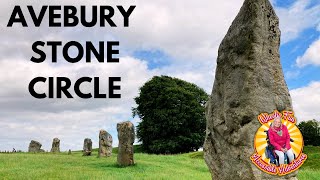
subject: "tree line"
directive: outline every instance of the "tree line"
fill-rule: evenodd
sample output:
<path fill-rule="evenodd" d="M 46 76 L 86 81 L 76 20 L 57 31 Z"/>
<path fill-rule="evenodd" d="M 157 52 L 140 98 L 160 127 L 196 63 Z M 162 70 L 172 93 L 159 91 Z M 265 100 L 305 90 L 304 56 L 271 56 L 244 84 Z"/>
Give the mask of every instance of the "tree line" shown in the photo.
<path fill-rule="evenodd" d="M 314 120 L 309 120 L 300 122 L 297 126 L 301 132 L 303 136 L 304 141 L 304 145 L 307 145 L 320 146 L 320 122 L 316 121 L 318 120 L 312 119 Z"/>

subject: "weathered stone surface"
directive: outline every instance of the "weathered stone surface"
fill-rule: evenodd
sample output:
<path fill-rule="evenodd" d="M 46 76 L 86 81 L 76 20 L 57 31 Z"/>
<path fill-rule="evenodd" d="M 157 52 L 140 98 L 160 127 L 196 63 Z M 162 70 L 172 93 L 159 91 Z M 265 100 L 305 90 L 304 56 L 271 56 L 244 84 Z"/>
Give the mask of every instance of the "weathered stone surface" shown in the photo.
<path fill-rule="evenodd" d="M 54 138 L 52 144 L 51 152 L 56 153 L 60 153 L 60 140 L 58 138 Z"/>
<path fill-rule="evenodd" d="M 92 143 L 91 139 L 87 138 L 85 140 L 84 138 L 83 152 L 83 156 L 90 156 L 92 152 Z"/>
<path fill-rule="evenodd" d="M 216 73 L 212 93 L 206 105 L 206 111 L 207 125 L 206 136 L 204 147 L 205 160 L 210 170 L 213 179 L 295 179 L 296 172 L 283 177 L 267 175 L 261 171 L 250 161 L 250 157 L 254 152 L 254 137 L 257 130 L 261 125 L 257 119 L 258 115 L 263 112 L 272 113 L 276 108 L 278 111 L 287 110 L 292 110 L 291 100 L 287 86 L 285 82 L 280 62 L 279 48 L 280 40 L 279 20 L 268 0 L 245 0 L 242 8 L 230 27 L 219 48 Z"/>
<path fill-rule="evenodd" d="M 127 121 L 127 122 L 118 123 L 117 125 L 118 137 L 119 140 L 118 153 L 117 159 L 118 165 L 122 166 L 126 166 L 133 165 L 134 163 L 134 152 L 133 145 L 135 137 L 134 126 L 131 122 Z"/>
<path fill-rule="evenodd" d="M 112 155 L 112 141 L 113 141 L 112 137 L 108 132 L 104 130 L 100 130 L 99 135 L 99 157 L 108 157 Z"/>
<path fill-rule="evenodd" d="M 36 152 L 41 152 L 40 149 L 42 145 L 40 142 L 33 140 L 32 139 L 29 145 L 28 152 L 33 152 L 38 153 Z"/>

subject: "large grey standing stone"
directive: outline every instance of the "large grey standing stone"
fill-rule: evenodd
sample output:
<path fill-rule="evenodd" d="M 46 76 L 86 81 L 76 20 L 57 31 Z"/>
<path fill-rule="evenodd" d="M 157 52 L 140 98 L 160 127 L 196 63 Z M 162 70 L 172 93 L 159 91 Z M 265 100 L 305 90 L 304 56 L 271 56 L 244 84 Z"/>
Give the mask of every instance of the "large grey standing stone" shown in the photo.
<path fill-rule="evenodd" d="M 108 132 L 104 130 L 100 130 L 99 135 L 99 157 L 108 157 L 112 155 L 112 141 L 113 141 L 112 137 Z"/>
<path fill-rule="evenodd" d="M 92 152 L 92 143 L 91 139 L 87 138 L 85 140 L 84 138 L 83 152 L 83 156 L 90 156 Z"/>
<path fill-rule="evenodd" d="M 204 154 L 205 160 L 214 179 L 295 179 L 296 172 L 282 177 L 269 175 L 261 171 L 251 162 L 250 157 L 254 152 L 254 137 L 257 130 L 261 125 L 257 119 L 258 115 L 263 112 L 272 113 L 276 108 L 278 111 L 287 110 L 292 110 L 291 99 L 283 74 L 280 62 L 279 48 L 280 42 L 279 20 L 274 11 L 272 6 L 268 0 L 245 0 L 245 1 L 239 13 L 233 22 L 222 42 L 219 48 L 216 73 L 212 93 L 206 105 L 206 115 L 207 123 L 206 136 L 204 146 Z"/>
<path fill-rule="evenodd" d="M 54 138 L 52 144 L 51 152 L 56 153 L 60 153 L 60 140 L 58 138 Z"/>
<path fill-rule="evenodd" d="M 119 139 L 118 154 L 117 159 L 118 165 L 122 166 L 126 166 L 133 165 L 134 163 L 134 152 L 133 145 L 135 137 L 134 126 L 131 122 L 127 121 L 128 122 L 122 122 L 117 124 L 118 138 Z"/>
<path fill-rule="evenodd" d="M 42 145 L 40 142 L 33 140 L 31 140 L 31 141 L 28 148 L 28 152 L 35 152 L 33 153 L 41 152 L 41 149 L 40 149 Z"/>

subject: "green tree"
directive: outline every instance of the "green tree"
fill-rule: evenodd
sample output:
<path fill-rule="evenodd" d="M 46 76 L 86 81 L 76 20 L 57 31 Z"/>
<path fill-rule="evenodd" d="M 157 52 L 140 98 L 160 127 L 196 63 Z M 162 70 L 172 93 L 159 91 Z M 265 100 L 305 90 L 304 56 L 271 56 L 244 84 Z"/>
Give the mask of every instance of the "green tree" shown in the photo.
<path fill-rule="evenodd" d="M 319 122 L 315 120 L 309 120 L 307 121 L 303 121 L 298 124 L 298 127 L 301 132 L 303 136 L 304 142 L 305 145 L 309 145 L 318 146 L 320 145 L 320 129 Z"/>
<path fill-rule="evenodd" d="M 141 121 L 137 127 L 137 136 L 142 144 L 142 150 L 149 153 L 164 154 L 171 154 L 189 152 L 197 149 L 202 146 L 204 141 L 206 124 L 204 107 L 208 97 L 204 90 L 193 84 L 179 79 L 166 76 L 156 76 L 144 84 L 140 89 L 139 96 L 134 99 L 138 107 L 132 108 L 134 116 L 138 115 Z"/>

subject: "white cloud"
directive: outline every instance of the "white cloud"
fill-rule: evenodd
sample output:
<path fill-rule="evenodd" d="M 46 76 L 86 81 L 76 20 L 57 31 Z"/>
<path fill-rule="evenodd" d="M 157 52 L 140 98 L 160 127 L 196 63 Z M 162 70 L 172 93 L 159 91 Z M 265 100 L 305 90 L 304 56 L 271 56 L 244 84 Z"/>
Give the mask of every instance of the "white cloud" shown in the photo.
<path fill-rule="evenodd" d="M 95 110 L 71 111 L 66 111 L 57 113 L 41 112 L 36 113 L 34 112 L 22 112 L 14 117 L 6 117 L 6 119 L 2 119 L 0 123 L 0 129 L 2 132 L 0 139 L 4 142 L 1 142 L 2 148 L 6 148 L 8 150 L 14 147 L 18 149 L 26 150 L 31 139 L 37 140 L 41 142 L 45 150 L 50 150 L 52 140 L 55 136 L 61 139 L 61 149 L 65 150 L 69 149 L 78 150 L 82 148 L 83 138 L 91 138 L 93 141 L 93 146 L 97 147 L 99 129 L 104 129 L 111 133 L 114 138 L 114 145 L 117 145 L 116 130 L 116 123 L 122 121 L 129 119 L 120 119 L 127 115 L 128 115 L 126 109 L 120 109 L 104 108 L 106 109 Z"/>
<path fill-rule="evenodd" d="M 280 27 L 282 34 L 282 44 L 286 43 L 295 39 L 298 38 L 301 33 L 305 30 L 309 28 L 315 28 L 320 22 L 320 4 L 315 5 L 310 7 L 309 5 L 311 4 L 311 0 L 297 0 L 292 6 L 288 8 L 284 8 L 278 7 L 276 8 L 276 12 L 279 17 L 280 21 Z"/>
<path fill-rule="evenodd" d="M 75 28 L 47 28 L 48 21 L 47 15 L 40 29 L 32 27 L 24 28 L 17 27 L 9 28 L 1 27 L 1 33 L 5 35 L 5 41 L 1 41 L 1 45 L 7 47 L 1 50 L 1 54 L 4 54 L 8 56 L 19 55 L 23 57 L 28 57 L 31 43 L 36 39 L 59 39 L 63 40 L 72 39 L 91 40 L 95 41 L 100 40 L 116 39 L 121 41 L 124 50 L 130 52 L 143 49 L 158 49 L 175 58 L 172 59 L 187 61 L 194 60 L 198 61 L 202 60 L 215 59 L 217 55 L 217 50 L 220 43 L 228 28 L 238 12 L 244 0 L 232 0 L 221 3 L 219 0 L 205 0 L 201 2 L 178 0 L 173 3 L 169 0 L 149 1 L 135 0 L 120 3 L 125 6 L 132 5 L 137 5 L 135 10 L 131 16 L 129 28 L 117 27 L 119 28 L 85 28 L 79 27 Z M 315 5 L 309 8 L 310 0 L 298 0 L 290 8 L 275 8 L 280 20 L 280 27 L 282 31 L 282 42 L 285 43 L 297 38 L 302 31 L 308 28 L 315 27 L 320 23 L 320 5 Z M 1 2 L 1 16 L 0 21 L 2 26 L 6 25 L 14 5 L 18 4 L 21 5 L 32 4 L 39 9 L 41 5 L 38 1 L 30 1 L 29 2 L 19 1 Z M 44 4 L 71 4 L 77 6 L 80 4 L 87 4 L 88 10 L 91 5 L 97 5 L 101 4 L 105 5 L 105 1 L 89 1 L 83 0 L 76 3 L 73 1 L 40 1 Z M 115 18 L 117 24 L 123 23 L 118 13 Z M 108 4 L 113 5 L 119 4 L 117 0 L 108 1 Z M 25 15 L 29 22 L 30 20 L 29 15 Z M 15 52 L 18 45 L 19 51 Z"/>
<path fill-rule="evenodd" d="M 298 121 L 315 119 L 319 121 L 320 121 L 320 113 L 319 108 L 320 110 L 320 81 L 315 81 L 317 82 L 311 82 L 308 86 L 291 90 L 290 93 L 292 98 L 293 108 L 295 112 L 296 118 L 297 116 Z"/>
<path fill-rule="evenodd" d="M 1 122 L 0 131 L 1 149 L 9 149 L 14 148 L 26 150 L 29 140 L 36 139 L 43 143 L 44 149 L 49 150 L 52 138 L 57 137 L 61 139 L 61 149 L 81 149 L 83 139 L 87 137 L 92 138 L 95 146 L 99 129 L 104 128 L 110 132 L 117 142 L 115 127 L 117 122 L 127 120 L 131 117 L 131 108 L 134 104 L 133 97 L 137 96 L 139 87 L 154 74 L 166 74 L 175 75 L 186 80 L 192 80 L 192 82 L 204 84 L 206 73 L 200 72 L 200 69 L 208 72 L 207 66 L 201 66 L 196 70 L 191 70 L 190 60 L 195 59 L 202 61 L 216 56 L 217 45 L 240 7 L 240 0 L 233 0 L 223 4 L 219 7 L 213 2 L 208 0 L 201 3 L 180 1 L 175 3 L 168 1 L 138 1 L 122 2 L 121 4 L 132 4 L 137 5 L 130 23 L 130 28 L 50 28 L 46 27 L 48 22 L 47 17 L 40 29 L 32 27 L 25 28 L 17 27 L 9 28 L 1 27 L 0 43 L 3 48 L 0 51 L 2 56 L 0 60 L 0 82 L 3 86 L 0 90 Z M 120 64 L 85 64 L 81 63 L 73 64 L 60 63 L 56 64 L 44 63 L 35 65 L 27 60 L 32 56 L 31 44 L 37 40 L 47 41 L 52 40 L 66 41 L 71 40 L 83 41 L 120 40 L 121 44 L 121 54 L 124 55 L 128 52 L 144 49 L 159 49 L 170 55 L 175 59 L 184 58 L 186 62 L 178 65 L 174 63 L 168 67 L 152 71 L 148 70 L 146 62 L 132 58 L 122 58 Z M 37 100 L 30 96 L 27 86 L 31 79 L 37 76 L 65 76 L 70 78 L 73 82 L 81 76 L 99 76 L 102 83 L 101 89 L 106 89 L 106 82 L 108 76 L 122 76 L 122 100 L 82 100 L 78 98 L 70 99 Z M 1 1 L 1 26 L 6 25 L 14 5 L 38 4 L 34 7 L 38 8 L 42 5 L 37 1 L 13 1 L 7 2 Z M 42 1 L 43 4 L 71 4 L 76 5 L 83 4 L 105 4 L 105 1 L 81 1 L 76 4 L 72 1 Z M 83 88 L 87 90 L 92 89 L 87 83 Z M 43 86 L 39 90 L 46 91 L 47 87 Z M 111 5 L 119 1 L 109 1 Z M 212 83 L 213 79 L 209 78 L 208 84 Z M 31 22 L 29 17 L 26 13 L 27 21 Z M 187 77 L 182 74 L 189 74 Z"/>
<path fill-rule="evenodd" d="M 100 129 L 105 129 L 111 133 L 114 138 L 114 145 L 117 145 L 116 123 L 122 121 L 131 120 L 131 107 L 135 106 L 133 98 L 138 95 L 138 88 L 141 86 L 154 75 L 166 74 L 192 82 L 199 85 L 209 92 L 212 88 L 213 76 L 213 66 L 199 64 L 196 68 L 193 63 L 176 64 L 159 69 L 149 70 L 145 61 L 129 57 L 122 57 L 119 64 L 104 64 L 94 63 L 88 64 L 82 63 L 65 65 L 64 61 L 53 65 L 48 62 L 37 64 L 19 59 L 0 60 L 0 83 L 3 85 L 0 91 L 0 107 L 2 111 L 0 113 L 0 139 L 2 148 L 8 150 L 14 147 L 18 149 L 26 150 L 28 144 L 31 139 L 39 140 L 43 145 L 43 149 L 50 150 L 51 140 L 55 137 L 61 138 L 61 146 L 62 150 L 73 149 L 81 149 L 84 138 L 88 137 L 93 139 L 94 146 L 97 147 L 97 134 Z M 87 76 L 92 77 L 96 76 L 100 77 L 100 85 L 103 93 L 107 88 L 107 77 L 112 76 L 122 76 L 121 89 L 122 98 L 114 100 L 109 99 L 99 100 L 95 99 L 89 100 L 85 100 L 77 98 L 71 99 L 45 99 L 39 100 L 34 98 L 29 94 L 27 86 L 31 79 L 38 76 L 52 77 L 64 76 L 69 77 L 73 83 L 79 78 L 83 76 Z M 88 82 L 80 87 L 87 92 L 92 92 L 92 87 Z M 48 87 L 44 84 L 37 87 L 36 91 L 46 92 Z M 138 118 L 133 121 L 137 124 Z M 210 72 L 209 75 L 202 72 Z M 73 89 L 70 93 L 74 94 Z"/>
<path fill-rule="evenodd" d="M 295 70 L 290 71 L 286 71 L 284 75 L 285 77 L 285 79 L 295 79 L 299 76 L 301 72 L 300 71 L 295 69 Z"/>
<path fill-rule="evenodd" d="M 320 66 L 320 38 L 318 39 L 312 43 L 303 55 L 298 57 L 296 61 L 297 66 L 301 68 L 307 65 L 313 65 Z"/>
<path fill-rule="evenodd" d="M 201 2 L 178 0 L 173 2 L 169 0 L 149 1 L 138 0 L 122 2 L 121 5 L 136 5 L 136 8 L 131 16 L 129 29 L 121 27 L 113 28 L 108 27 L 104 28 L 82 28 L 81 26 L 76 28 L 47 28 L 47 15 L 41 28 L 27 27 L 29 28 L 23 28 L 15 26 L 12 28 L 3 28 L 1 33 L 7 35 L 1 39 L 7 39 L 7 41 L 2 41 L 0 45 L 8 47 L 0 52 L 8 56 L 19 55 L 23 57 L 29 57 L 31 44 L 35 39 L 41 40 L 55 39 L 66 40 L 70 39 L 83 40 L 107 40 L 113 38 L 121 41 L 122 46 L 125 50 L 130 51 L 145 49 L 147 50 L 154 49 L 161 50 L 172 57 L 176 60 L 180 59 L 184 61 L 196 60 L 197 61 L 203 61 L 216 58 L 218 46 L 235 16 L 239 10 L 243 2 L 242 0 L 230 0 L 223 3 L 217 0 L 205 0 Z M 6 25 L 14 5 L 19 4 L 23 5 L 28 4 L 38 4 L 34 6 L 38 8 L 43 4 L 53 4 L 53 1 L 41 1 L 41 3 L 33 1 L 27 2 L 14 1 L 9 3 L 3 2 L 1 4 L 2 9 L 0 21 L 2 25 Z M 88 9 L 93 5 L 106 4 L 105 1 L 80 1 L 86 4 Z M 77 6 L 82 3 L 71 1 L 55 1 L 54 4 L 71 4 Z M 118 5 L 120 1 L 108 1 L 108 4 L 114 5 Z M 118 22 L 122 22 L 119 14 L 114 21 Z M 19 53 L 14 53 L 18 45 L 19 47 Z M 31 22 L 28 14 L 26 13 L 26 18 Z M 21 8 L 26 12 L 26 8 Z M 10 42 L 17 42 L 13 44 Z"/>
<path fill-rule="evenodd" d="M 48 63 L 36 64 L 27 61 L 19 60 L 0 60 L 0 82 L 2 86 L 0 93 L 0 130 L 1 148 L 11 149 L 13 147 L 20 149 L 26 150 L 29 141 L 32 139 L 40 140 L 43 144 L 45 149 L 50 149 L 51 140 L 55 137 L 61 138 L 62 147 L 63 151 L 69 148 L 74 149 L 81 149 L 83 139 L 89 137 L 93 139 L 96 147 L 98 130 L 103 128 L 112 133 L 115 141 L 114 145 L 117 145 L 116 131 L 115 128 L 117 122 L 125 121 L 131 119 L 131 107 L 135 105 L 133 99 L 138 93 L 138 88 L 153 75 L 147 68 L 146 62 L 129 57 L 122 57 L 119 64 L 100 64 L 96 63 L 86 64 L 82 63 L 67 65 L 59 63 L 54 65 Z M 70 78 L 73 83 L 80 77 L 85 76 L 93 77 L 95 76 L 100 77 L 101 92 L 107 92 L 107 82 L 109 76 L 120 76 L 122 79 L 121 84 L 121 99 L 116 99 L 84 100 L 79 98 L 69 99 L 45 99 L 39 100 L 32 97 L 29 93 L 27 88 L 30 80 L 36 76 L 53 77 L 65 76 Z M 88 92 L 93 92 L 92 84 L 86 83 L 80 86 L 82 90 Z M 47 86 L 44 84 L 37 87 L 36 91 L 48 92 Z"/>
<path fill-rule="evenodd" d="M 181 62 L 170 65 L 156 70 L 157 74 L 163 74 L 179 78 L 189 82 L 191 82 L 197 85 L 202 88 L 209 94 L 211 93 L 213 83 L 215 74 L 215 69 L 216 65 L 215 65 L 213 61 L 203 62 L 197 64 L 191 63 L 183 63 Z"/>
<path fill-rule="evenodd" d="M 232 0 L 222 3 L 216 0 L 205 0 L 200 3 L 196 1 L 188 1 L 180 0 L 173 2 L 169 0 L 164 0 L 160 1 L 137 1 L 137 11 L 133 19 L 132 26 L 132 31 L 120 35 L 134 42 L 138 42 L 136 47 L 149 49 L 152 48 L 160 49 L 172 56 L 181 59 L 185 61 L 192 60 L 200 61 L 215 58 L 219 43 L 221 41 L 232 21 L 238 12 L 242 4 L 243 0 Z M 139 8 L 144 10 L 138 11 Z"/>
<path fill-rule="evenodd" d="M 120 63 L 103 64 L 95 63 L 84 63 L 70 64 L 60 63 L 54 64 L 46 63 L 36 64 L 31 62 L 20 60 L 0 60 L 1 73 L 0 82 L 3 86 L 0 92 L 3 98 L 0 101 L 4 104 L 5 100 L 9 103 L 2 107 L 6 109 L 16 109 L 20 107 L 23 109 L 33 109 L 37 108 L 37 105 L 29 107 L 22 107 L 22 103 L 25 99 L 27 104 L 33 103 L 39 105 L 39 108 L 43 108 L 43 104 L 47 105 L 51 111 L 54 111 L 68 107 L 68 109 L 75 109 L 80 110 L 84 108 L 90 108 L 99 107 L 107 102 L 96 100 L 98 101 L 94 101 L 87 100 L 83 101 L 93 103 L 88 107 L 83 105 L 87 105 L 87 103 L 84 104 L 81 99 L 77 98 L 73 99 L 56 99 L 38 100 L 32 97 L 31 96 L 28 91 L 28 83 L 34 78 L 38 76 L 49 77 L 67 77 L 71 79 L 73 85 L 77 79 L 84 76 L 95 77 L 100 77 L 100 91 L 104 93 L 108 93 L 108 78 L 113 76 L 122 78 L 120 84 L 122 88 L 122 100 L 131 100 L 138 90 L 139 86 L 145 82 L 153 73 L 147 69 L 147 62 L 129 57 L 124 57 L 120 59 Z M 84 83 L 80 88 L 87 92 L 93 93 L 93 82 L 89 83 Z M 47 92 L 48 90 L 48 84 L 44 84 L 35 86 L 36 91 Z M 73 88 L 69 91 L 73 94 Z M 10 102 L 14 103 L 10 106 Z M 19 104 L 21 106 L 14 107 Z"/>

